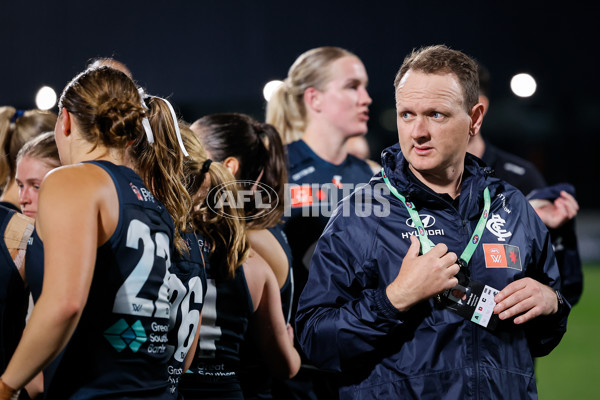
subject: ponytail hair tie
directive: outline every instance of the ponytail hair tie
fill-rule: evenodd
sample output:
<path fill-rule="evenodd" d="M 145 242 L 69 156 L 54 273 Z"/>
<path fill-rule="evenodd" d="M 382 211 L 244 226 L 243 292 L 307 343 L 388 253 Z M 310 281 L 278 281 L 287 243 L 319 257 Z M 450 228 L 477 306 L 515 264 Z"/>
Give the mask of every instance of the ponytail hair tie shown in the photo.
<path fill-rule="evenodd" d="M 146 112 L 142 120 L 142 124 L 147 137 L 148 143 L 152 144 L 154 143 L 154 139 L 153 132 L 150 125 Z M 140 93 L 142 107 L 146 110 L 149 110 L 148 106 L 146 105 L 145 100 L 146 98 L 150 97 L 150 96 L 146 94 L 143 88 L 139 87 L 138 90 L 139 95 Z"/>
<path fill-rule="evenodd" d="M 209 171 L 210 166 L 212 162 L 212 160 L 210 159 L 206 159 L 201 169 L 200 174 L 203 175 Z"/>
<path fill-rule="evenodd" d="M 179 145 L 181 150 L 185 157 L 188 157 L 189 155 L 184 145 L 183 141 L 179 127 L 178 120 L 174 110 L 170 102 L 163 98 L 156 96 L 148 95 L 141 86 L 138 90 L 142 101 L 142 105 L 146 110 L 150 110 L 149 109 L 145 102 L 145 99 L 150 97 L 162 100 L 167 106 L 170 112 L 171 116 L 173 120 L 174 127 Z M 154 138 L 152 130 L 147 116 L 144 116 L 142 122 L 148 141 L 150 144 L 154 143 Z"/>
<path fill-rule="evenodd" d="M 10 123 L 14 123 L 20 118 L 24 115 L 25 111 L 23 110 L 16 110 L 15 113 L 10 120 Z"/>

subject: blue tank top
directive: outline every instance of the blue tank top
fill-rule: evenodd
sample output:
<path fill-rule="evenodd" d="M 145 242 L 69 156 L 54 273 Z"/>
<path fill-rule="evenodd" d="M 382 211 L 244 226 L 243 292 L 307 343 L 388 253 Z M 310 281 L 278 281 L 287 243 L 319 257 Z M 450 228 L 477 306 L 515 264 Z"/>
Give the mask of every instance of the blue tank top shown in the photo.
<path fill-rule="evenodd" d="M 115 185 L 119 201 L 119 220 L 116 230 L 108 241 L 97 249 L 96 263 L 88 299 L 79 323 L 65 349 L 53 364 L 54 374 L 47 387 L 46 399 L 128 398 L 161 399 L 172 399 L 168 391 L 168 363 L 171 355 L 167 346 L 170 321 L 171 306 L 169 302 L 168 269 L 172 262 L 173 246 L 173 221 L 164 206 L 152 196 L 138 175 L 129 168 L 102 161 L 89 162 L 104 169 L 111 177 Z"/>
<path fill-rule="evenodd" d="M 200 319 L 207 287 L 207 282 L 205 270 L 205 259 L 200 245 L 204 240 L 199 240 L 193 232 L 181 234 L 189 251 L 185 255 L 178 252 L 174 254 L 169 277 L 170 301 L 172 309 L 170 315 L 170 328 L 168 338 L 169 347 L 172 354 L 168 365 L 169 379 L 169 392 L 174 399 L 181 398 L 178 392 L 178 383 L 184 368 L 185 359 L 194 339 Z"/>
<path fill-rule="evenodd" d="M 248 322 L 253 312 L 253 304 L 244 274 L 243 266 L 238 268 L 233 279 L 216 279 L 218 275 L 215 266 L 209 263 L 207 270 L 207 277 L 208 283 L 203 312 L 198 348 L 189 371 L 182 378 L 180 382 L 180 391 L 185 399 L 228 398 L 243 399 L 239 382 L 240 348 L 248 327 Z M 201 247 L 206 249 L 211 248 L 205 241 Z"/>
<path fill-rule="evenodd" d="M 2 234 L 0 238 L 0 375 L 4 372 L 19 342 L 24 328 L 29 299 L 29 290 L 26 288 L 25 283 L 19 273 L 7 246 L 4 239 L 7 226 L 11 219 L 18 216 L 14 211 L 0 205 L 0 231 Z"/>

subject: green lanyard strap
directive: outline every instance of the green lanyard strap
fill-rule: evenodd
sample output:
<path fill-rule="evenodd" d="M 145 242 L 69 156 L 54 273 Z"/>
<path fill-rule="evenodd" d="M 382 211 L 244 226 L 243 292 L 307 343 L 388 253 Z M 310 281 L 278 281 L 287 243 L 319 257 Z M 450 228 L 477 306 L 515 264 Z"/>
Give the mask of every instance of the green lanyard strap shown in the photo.
<path fill-rule="evenodd" d="M 393 195 L 399 199 L 405 206 L 417 230 L 419 240 L 421 244 L 422 255 L 431 250 L 435 245 L 428 237 L 427 232 L 413 203 L 406 200 L 404 196 L 399 193 L 397 189 L 393 187 L 385 173 L 383 167 L 381 173 L 384 181 Z M 468 264 L 480 241 L 489 215 L 491 201 L 489 189 L 487 186 L 484 190 L 484 208 L 476 227 L 470 240 L 460 257 L 464 268 Z"/>

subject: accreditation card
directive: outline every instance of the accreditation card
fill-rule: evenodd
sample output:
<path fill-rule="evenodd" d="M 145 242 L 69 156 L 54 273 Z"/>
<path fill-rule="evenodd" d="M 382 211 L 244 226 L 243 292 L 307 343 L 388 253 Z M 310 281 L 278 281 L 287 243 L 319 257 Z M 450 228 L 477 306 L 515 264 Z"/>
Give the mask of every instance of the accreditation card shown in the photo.
<path fill-rule="evenodd" d="M 498 315 L 493 313 L 494 306 L 496 305 L 494 298 L 499 292 L 499 290 L 474 280 L 469 280 L 469 287 L 457 286 L 442 293 L 442 302 L 447 308 L 468 320 L 483 327 L 494 330 L 499 321 Z"/>

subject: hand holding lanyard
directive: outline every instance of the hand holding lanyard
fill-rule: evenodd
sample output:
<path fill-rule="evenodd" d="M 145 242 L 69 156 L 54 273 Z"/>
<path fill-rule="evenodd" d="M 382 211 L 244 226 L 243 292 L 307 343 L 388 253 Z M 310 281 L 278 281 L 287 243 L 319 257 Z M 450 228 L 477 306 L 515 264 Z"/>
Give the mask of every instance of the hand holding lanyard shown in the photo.
<path fill-rule="evenodd" d="M 461 268 L 456 276 L 459 283 L 455 288 L 447 290 L 437 296 L 437 300 L 456 313 L 480 325 L 493 329 L 499 318 L 492 312 L 494 304 L 493 297 L 499 292 L 495 289 L 476 281 L 471 281 L 468 265 L 481 239 L 489 215 L 491 203 L 489 188 L 487 187 L 483 191 L 484 203 L 483 210 L 476 227 L 466 247 L 457 262 Z M 421 253 L 424 254 L 430 251 L 435 245 L 428 237 L 427 232 L 413 203 L 405 200 L 407 199 L 392 186 L 382 167 L 381 173 L 384 181 L 392 194 L 404 204 L 415 226 L 421 246 Z M 458 290 L 459 296 L 453 296 Z"/>

